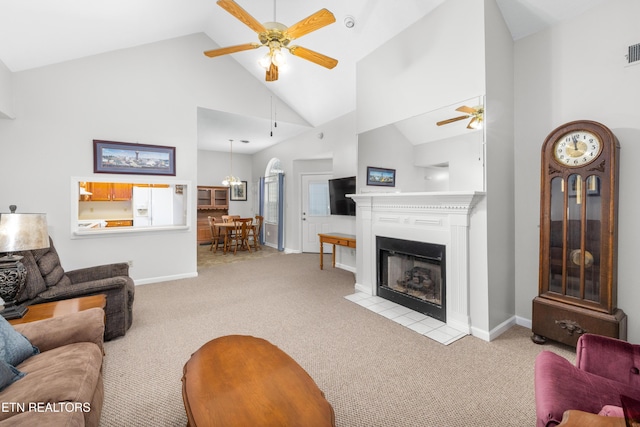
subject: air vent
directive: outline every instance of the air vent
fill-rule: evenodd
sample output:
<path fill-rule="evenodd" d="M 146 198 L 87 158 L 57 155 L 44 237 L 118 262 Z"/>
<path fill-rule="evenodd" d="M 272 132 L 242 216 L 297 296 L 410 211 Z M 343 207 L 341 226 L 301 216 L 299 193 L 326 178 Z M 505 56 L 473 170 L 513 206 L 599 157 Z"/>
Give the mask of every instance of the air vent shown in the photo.
<path fill-rule="evenodd" d="M 627 59 L 627 63 L 628 65 L 638 63 L 640 63 L 640 43 L 637 44 L 629 46 L 628 50 Z"/>

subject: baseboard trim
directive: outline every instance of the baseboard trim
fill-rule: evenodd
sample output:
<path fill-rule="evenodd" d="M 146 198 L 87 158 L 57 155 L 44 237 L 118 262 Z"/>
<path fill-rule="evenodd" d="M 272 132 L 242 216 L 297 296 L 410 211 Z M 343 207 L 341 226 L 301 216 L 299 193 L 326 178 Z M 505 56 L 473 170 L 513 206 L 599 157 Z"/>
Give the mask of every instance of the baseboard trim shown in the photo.
<path fill-rule="evenodd" d="M 479 338 L 485 341 L 489 342 L 493 340 L 505 332 L 513 326 L 516 325 L 516 318 L 517 317 L 513 316 L 506 320 L 491 330 L 487 331 L 472 327 L 471 330 L 471 334 L 475 337 Z"/>
<path fill-rule="evenodd" d="M 520 326 L 527 327 L 525 328 L 531 329 L 532 327 L 532 320 L 518 316 L 516 316 L 516 324 Z"/>
<path fill-rule="evenodd" d="M 189 278 L 198 277 L 197 271 L 192 273 L 188 273 L 176 275 L 168 276 L 163 276 L 151 278 L 134 280 L 134 283 L 136 286 L 162 282 L 182 279 Z"/>

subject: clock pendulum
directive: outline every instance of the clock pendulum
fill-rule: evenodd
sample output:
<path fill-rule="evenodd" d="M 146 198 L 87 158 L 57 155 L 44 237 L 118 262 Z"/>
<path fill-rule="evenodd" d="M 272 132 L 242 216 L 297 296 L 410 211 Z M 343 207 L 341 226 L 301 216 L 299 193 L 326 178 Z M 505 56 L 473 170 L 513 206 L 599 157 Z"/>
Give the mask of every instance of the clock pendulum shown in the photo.
<path fill-rule="evenodd" d="M 617 210 L 619 165 L 618 160 L 620 147 L 617 138 L 605 125 L 592 121 L 580 120 L 561 125 L 549 134 L 542 147 L 539 286 L 539 295 L 533 300 L 532 321 L 532 340 L 540 345 L 549 339 L 574 346 L 582 333 L 593 333 L 626 340 L 627 317 L 617 306 Z"/>

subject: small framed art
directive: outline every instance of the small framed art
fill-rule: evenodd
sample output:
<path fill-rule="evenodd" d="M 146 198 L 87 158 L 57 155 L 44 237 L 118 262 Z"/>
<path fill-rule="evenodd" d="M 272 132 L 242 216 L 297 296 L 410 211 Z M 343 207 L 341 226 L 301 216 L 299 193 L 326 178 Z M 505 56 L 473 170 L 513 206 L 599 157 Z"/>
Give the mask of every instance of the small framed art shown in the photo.
<path fill-rule="evenodd" d="M 395 169 L 390 169 L 374 167 L 367 167 L 367 185 L 376 186 L 380 186 L 395 187 L 395 176 L 396 172 Z"/>
<path fill-rule="evenodd" d="M 230 185 L 230 201 L 247 201 L 247 181 L 241 181 L 241 185 Z"/>

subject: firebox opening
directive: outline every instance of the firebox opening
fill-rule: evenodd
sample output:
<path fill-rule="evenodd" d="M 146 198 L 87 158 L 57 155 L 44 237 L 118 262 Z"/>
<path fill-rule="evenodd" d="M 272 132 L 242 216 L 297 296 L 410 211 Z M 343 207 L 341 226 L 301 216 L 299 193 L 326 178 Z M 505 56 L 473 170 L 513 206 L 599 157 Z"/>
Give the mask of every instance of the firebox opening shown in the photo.
<path fill-rule="evenodd" d="M 377 254 L 377 292 L 378 296 L 392 301 L 446 323 L 446 315 L 445 246 L 436 244 L 376 236 Z"/>

